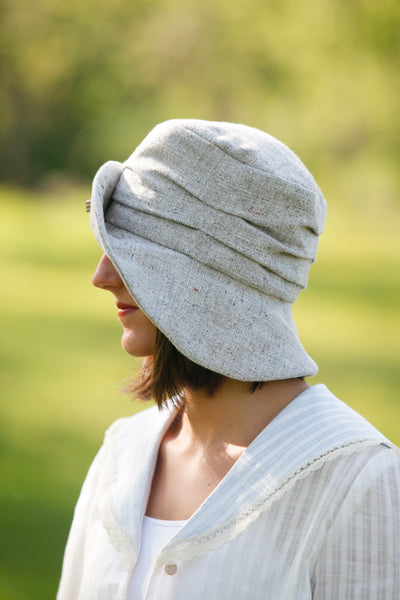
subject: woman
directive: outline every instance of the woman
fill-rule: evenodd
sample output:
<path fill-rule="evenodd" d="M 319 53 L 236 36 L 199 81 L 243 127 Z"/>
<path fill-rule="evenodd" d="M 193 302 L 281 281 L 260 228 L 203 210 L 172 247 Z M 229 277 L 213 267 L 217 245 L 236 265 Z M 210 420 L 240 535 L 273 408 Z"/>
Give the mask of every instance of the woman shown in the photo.
<path fill-rule="evenodd" d="M 241 125 L 176 119 L 156 126 L 124 164 L 109 162 L 100 169 L 94 181 L 90 209 L 92 230 L 104 253 L 92 280 L 95 286 L 113 293 L 123 329 L 122 345 L 130 355 L 147 357 L 132 389 L 140 398 L 153 398 L 159 405 L 113 424 L 89 472 L 78 501 L 64 559 L 58 599 L 241 599 L 394 600 L 400 598 L 400 464 L 397 449 L 365 420 L 334 397 L 324 385 L 309 386 L 304 379 L 318 370 L 299 342 L 290 307 L 305 284 L 325 218 L 326 204 L 317 184 L 300 160 L 284 145 L 261 131 Z"/>

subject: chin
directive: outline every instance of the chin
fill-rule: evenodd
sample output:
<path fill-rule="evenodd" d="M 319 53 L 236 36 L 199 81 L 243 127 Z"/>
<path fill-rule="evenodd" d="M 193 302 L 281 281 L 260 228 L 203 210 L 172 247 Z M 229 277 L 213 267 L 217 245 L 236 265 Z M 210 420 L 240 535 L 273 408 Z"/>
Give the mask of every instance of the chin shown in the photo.
<path fill-rule="evenodd" d="M 131 332 L 124 332 L 121 341 L 121 345 L 125 352 L 129 355 L 135 357 L 144 357 L 152 355 L 154 351 L 154 339 L 148 339 L 147 336 L 144 339 L 140 336 L 132 335 Z"/>

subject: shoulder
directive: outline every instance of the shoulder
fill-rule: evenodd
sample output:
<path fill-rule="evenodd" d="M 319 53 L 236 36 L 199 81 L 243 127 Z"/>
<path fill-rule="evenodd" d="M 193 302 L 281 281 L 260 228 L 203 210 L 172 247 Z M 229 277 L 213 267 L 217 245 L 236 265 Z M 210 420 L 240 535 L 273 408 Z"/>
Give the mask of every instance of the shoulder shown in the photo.
<path fill-rule="evenodd" d="M 346 500 L 347 505 L 357 505 L 364 502 L 366 497 L 388 494 L 397 498 L 397 512 L 400 508 L 400 450 L 361 415 L 337 398 L 324 385 L 317 385 L 310 388 L 302 400 L 299 412 L 308 413 L 307 425 L 302 432 L 308 431 L 308 439 L 317 451 L 310 463 L 310 474 L 316 471 L 310 479 L 325 479 L 333 484 L 331 498 L 336 497 L 340 506 Z"/>
<path fill-rule="evenodd" d="M 160 410 L 154 405 L 138 412 L 131 416 L 119 418 L 109 426 L 105 433 L 105 441 L 117 438 L 119 439 L 140 437 L 155 433 L 164 428 L 171 418 L 173 410 L 168 407 Z"/>
<path fill-rule="evenodd" d="M 156 406 L 151 406 L 130 416 L 119 418 L 108 427 L 105 433 L 105 439 L 118 435 L 124 435 L 139 430 L 143 427 L 151 427 L 152 423 L 157 416 L 158 410 Z"/>
<path fill-rule="evenodd" d="M 396 480 L 400 469 L 398 448 L 360 415 L 338 399 L 324 386 L 319 384 L 308 389 L 297 397 L 266 429 L 255 446 L 253 453 L 258 461 L 265 465 L 265 471 L 281 484 L 281 491 L 291 489 L 298 481 L 305 490 L 309 485 L 312 496 L 314 487 L 334 482 L 331 491 L 331 498 L 335 497 L 340 505 L 354 484 L 365 488 L 369 485 L 381 485 L 378 480 L 386 473 Z"/>
<path fill-rule="evenodd" d="M 311 390 L 309 401 L 314 404 L 315 416 L 318 420 L 319 426 L 327 440 L 332 438 L 330 450 L 333 458 L 336 453 L 344 459 L 358 465 L 354 472 L 359 474 L 356 479 L 366 485 L 386 473 L 399 474 L 400 470 L 400 452 L 398 448 L 361 415 L 336 397 L 324 385 L 316 385 Z"/>
<path fill-rule="evenodd" d="M 124 417 L 117 420 L 108 428 L 105 434 L 103 445 L 103 452 L 105 459 L 112 468 L 122 472 L 140 456 L 141 460 L 145 461 L 157 451 L 160 442 L 171 421 L 175 415 L 175 409 L 169 407 L 159 410 L 156 406 L 152 406 L 129 417 Z"/>
<path fill-rule="evenodd" d="M 325 437 L 326 441 L 331 439 L 339 443 L 345 440 L 369 440 L 387 444 L 390 448 L 395 446 L 378 430 L 360 414 L 334 395 L 324 384 L 318 384 L 311 387 L 293 401 L 294 411 L 298 413 L 299 417 L 307 421 L 313 426 L 317 426 L 321 436 Z"/>
<path fill-rule="evenodd" d="M 333 456 L 331 460 L 326 461 L 322 466 L 322 476 L 328 477 L 331 482 L 337 481 L 334 485 L 335 489 L 343 491 L 343 500 L 349 500 L 349 497 L 360 498 L 385 490 L 391 490 L 390 493 L 395 492 L 399 502 L 398 507 L 400 511 L 400 453 L 396 446 L 390 446 L 384 443 L 367 445 L 364 447 L 360 446 L 356 449 Z"/>
<path fill-rule="evenodd" d="M 392 496 L 395 492 L 398 499 L 398 508 L 400 512 L 400 450 L 394 445 L 390 446 L 384 443 L 374 448 L 370 448 L 360 455 L 360 470 L 352 486 L 352 490 L 358 490 L 363 494 L 370 494 L 377 490 L 388 490 Z"/>

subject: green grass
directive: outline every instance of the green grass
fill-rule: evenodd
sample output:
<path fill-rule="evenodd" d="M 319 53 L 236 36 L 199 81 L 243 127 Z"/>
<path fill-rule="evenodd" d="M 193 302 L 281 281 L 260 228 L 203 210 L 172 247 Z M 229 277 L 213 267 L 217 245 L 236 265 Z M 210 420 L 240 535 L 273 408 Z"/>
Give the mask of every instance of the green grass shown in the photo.
<path fill-rule="evenodd" d="M 2 430 L 0 449 L 2 483 L 0 495 L 1 545 L 0 596 L 12 600 L 54 598 L 60 571 L 63 552 L 74 505 L 85 473 L 102 440 L 104 430 L 114 419 L 139 409 L 118 392 L 122 382 L 137 366 L 119 347 L 120 330 L 111 296 L 94 289 L 89 282 L 100 253 L 90 232 L 84 206 L 87 190 L 61 191 L 54 201 L 3 187 L 0 193 L 1 208 L 0 237 L 2 285 L 1 305 L 2 343 L 0 348 L 2 401 L 0 407 Z M 371 210 L 360 215 L 355 208 L 342 205 L 332 207 L 317 263 L 311 271 L 309 290 L 302 294 L 294 310 L 300 335 L 308 351 L 318 362 L 321 370 L 312 382 L 324 382 L 340 397 L 364 415 L 396 443 L 400 445 L 399 358 L 398 336 L 400 316 L 398 308 L 400 252 L 396 224 L 399 218 L 388 217 L 385 224 L 372 218 Z"/>

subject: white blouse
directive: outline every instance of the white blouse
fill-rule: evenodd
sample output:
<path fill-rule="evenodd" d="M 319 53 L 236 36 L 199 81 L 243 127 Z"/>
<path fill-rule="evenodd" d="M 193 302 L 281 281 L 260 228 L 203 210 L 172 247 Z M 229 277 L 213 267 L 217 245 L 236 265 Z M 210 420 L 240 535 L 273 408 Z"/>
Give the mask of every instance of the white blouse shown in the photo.
<path fill-rule="evenodd" d="M 128 600 L 141 600 L 144 598 L 148 581 L 152 567 L 159 552 L 179 530 L 186 521 L 165 520 L 157 519 L 145 515 L 143 520 L 141 546 L 138 558 L 130 578 L 128 586 L 128 592 L 127 596 Z"/>
<path fill-rule="evenodd" d="M 346 600 L 400 600 L 400 460 L 397 448 L 359 415 L 337 399 L 322 385 L 315 385 L 299 395 L 261 432 L 199 508 L 158 552 L 147 579 L 143 599 L 150 600 Z M 175 415 L 174 409 L 159 412 L 155 406 L 129 418 L 120 419 L 109 429 L 102 447 L 90 469 L 77 504 L 65 555 L 57 600 L 126 600 L 132 573 L 138 564 L 142 542 L 142 525 L 161 439 Z"/>

